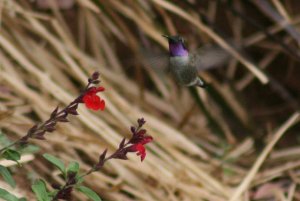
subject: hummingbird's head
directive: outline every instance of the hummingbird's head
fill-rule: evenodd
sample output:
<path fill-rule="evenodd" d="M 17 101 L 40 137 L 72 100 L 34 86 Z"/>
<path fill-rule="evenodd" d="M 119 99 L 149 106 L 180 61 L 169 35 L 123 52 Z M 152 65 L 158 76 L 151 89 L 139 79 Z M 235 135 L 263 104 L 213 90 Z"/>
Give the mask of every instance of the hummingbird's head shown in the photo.
<path fill-rule="evenodd" d="M 169 47 L 170 56 L 188 56 L 188 51 L 185 45 L 185 42 L 183 37 L 176 35 L 177 36 L 173 36 L 161 35 L 164 37 L 168 39 Z"/>

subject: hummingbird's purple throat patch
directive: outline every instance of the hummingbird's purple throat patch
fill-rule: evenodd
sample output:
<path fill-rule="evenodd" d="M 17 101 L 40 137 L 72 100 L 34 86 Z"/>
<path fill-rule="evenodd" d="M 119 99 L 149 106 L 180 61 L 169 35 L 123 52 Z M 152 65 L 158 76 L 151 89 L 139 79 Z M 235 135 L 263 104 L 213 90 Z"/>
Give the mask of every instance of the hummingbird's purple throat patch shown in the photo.
<path fill-rule="evenodd" d="M 169 47 L 170 55 L 173 56 L 188 56 L 188 51 L 182 43 L 178 42 L 179 43 L 169 43 Z"/>

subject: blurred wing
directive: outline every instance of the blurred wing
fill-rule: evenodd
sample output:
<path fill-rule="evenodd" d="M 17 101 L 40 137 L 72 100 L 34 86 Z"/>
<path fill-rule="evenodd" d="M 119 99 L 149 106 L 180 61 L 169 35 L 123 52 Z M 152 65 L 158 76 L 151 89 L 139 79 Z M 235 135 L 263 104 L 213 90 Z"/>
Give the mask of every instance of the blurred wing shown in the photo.
<path fill-rule="evenodd" d="M 191 63 L 195 66 L 196 66 L 199 71 L 219 67 L 223 65 L 228 62 L 231 57 L 231 55 L 221 47 L 213 45 L 209 45 L 202 47 L 191 52 L 190 55 L 191 59 Z"/>
<path fill-rule="evenodd" d="M 169 55 L 165 53 L 157 53 L 147 50 L 143 49 L 139 51 L 139 55 L 134 59 L 130 59 L 128 64 L 132 65 L 137 64 L 141 65 L 142 67 L 143 68 L 147 70 L 149 74 L 154 80 L 154 82 L 159 81 L 165 82 L 165 74 L 169 69 Z"/>
<path fill-rule="evenodd" d="M 146 68 L 152 69 L 156 71 L 167 71 L 169 64 L 169 55 L 167 54 L 158 53 L 154 53 L 149 51 L 142 51 L 141 54 L 141 58 L 143 66 Z"/>

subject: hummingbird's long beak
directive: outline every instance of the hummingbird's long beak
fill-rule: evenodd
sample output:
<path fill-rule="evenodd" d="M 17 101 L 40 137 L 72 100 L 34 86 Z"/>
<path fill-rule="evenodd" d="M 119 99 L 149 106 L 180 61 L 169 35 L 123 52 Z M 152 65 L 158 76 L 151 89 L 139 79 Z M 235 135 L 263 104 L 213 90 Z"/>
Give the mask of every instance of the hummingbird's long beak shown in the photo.
<path fill-rule="evenodd" d="M 161 35 L 164 37 L 168 39 L 171 39 L 170 36 L 166 35 Z"/>

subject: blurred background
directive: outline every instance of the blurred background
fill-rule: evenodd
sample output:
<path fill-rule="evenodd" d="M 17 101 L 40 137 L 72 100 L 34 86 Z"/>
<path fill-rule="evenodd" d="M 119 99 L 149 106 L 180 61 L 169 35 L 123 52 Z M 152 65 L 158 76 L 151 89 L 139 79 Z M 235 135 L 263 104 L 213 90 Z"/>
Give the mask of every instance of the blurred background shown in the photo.
<path fill-rule="evenodd" d="M 128 161 L 114 160 L 106 164 L 102 171 L 88 176 L 84 184 L 97 192 L 104 200 L 115 201 L 146 200 L 183 201 L 206 200 L 216 201 L 229 200 L 299 200 L 300 160 L 298 112 L 300 96 L 300 52 L 299 13 L 300 1 L 292 0 L 110 0 L 0 0 L 0 127 L 2 133 L 13 139 L 23 136 L 34 123 L 45 121 L 57 105 L 62 107 L 74 99 L 85 85 L 89 76 L 95 71 L 99 71 L 106 91 L 101 94 L 107 105 L 104 112 L 92 112 L 81 106 L 79 116 L 71 118 L 71 123 L 60 125 L 54 133 L 47 135 L 47 141 L 34 141 L 40 148 L 34 159 L 24 163 L 22 167 L 11 167 L 18 185 L 13 191 L 34 201 L 30 185 L 35 178 L 44 178 L 50 183 L 64 183 L 57 173 L 40 155 L 44 153 L 49 153 L 63 159 L 65 163 L 79 161 L 84 171 L 97 161 L 100 153 L 107 147 L 110 153 L 117 148 L 122 138 L 130 136 L 129 126 L 136 124 L 136 118 L 145 117 L 147 132 L 154 137 L 154 142 L 147 147 L 147 157 L 142 163 L 133 153 Z M 216 68 L 199 71 L 199 75 L 209 84 L 207 89 L 179 86 L 170 74 L 159 69 L 159 55 L 168 55 L 168 44 L 162 34 L 184 36 L 189 50 L 207 54 L 205 46 L 221 48 L 227 56 Z M 74 193 L 74 200 L 87 200 L 80 193 Z M 218 60 L 218 55 L 209 54 L 209 59 Z"/>

